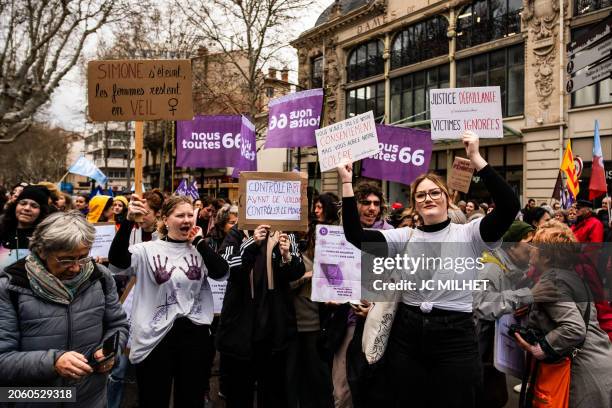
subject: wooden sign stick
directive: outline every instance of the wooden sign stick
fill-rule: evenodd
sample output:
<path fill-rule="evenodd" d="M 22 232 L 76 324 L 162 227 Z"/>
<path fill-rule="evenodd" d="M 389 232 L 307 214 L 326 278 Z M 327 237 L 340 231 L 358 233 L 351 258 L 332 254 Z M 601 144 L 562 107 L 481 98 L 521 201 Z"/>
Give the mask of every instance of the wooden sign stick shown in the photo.
<path fill-rule="evenodd" d="M 143 167 L 142 163 L 143 151 L 143 121 L 135 121 L 135 171 L 134 175 L 135 185 L 135 192 L 141 199 L 143 193 L 142 189 Z M 142 215 L 138 215 L 134 218 L 136 222 L 142 222 Z"/>

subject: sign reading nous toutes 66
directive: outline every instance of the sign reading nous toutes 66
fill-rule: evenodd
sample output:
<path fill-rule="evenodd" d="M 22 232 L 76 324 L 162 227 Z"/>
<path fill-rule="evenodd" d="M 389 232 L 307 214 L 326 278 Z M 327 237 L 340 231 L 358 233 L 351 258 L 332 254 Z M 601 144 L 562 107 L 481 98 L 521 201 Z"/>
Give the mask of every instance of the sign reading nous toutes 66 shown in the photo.
<path fill-rule="evenodd" d="M 89 62 L 87 71 L 88 81 L 88 115 L 92 121 L 106 121 L 181 120 L 189 120 L 193 118 L 192 95 L 192 73 L 190 60 L 102 60 Z"/>

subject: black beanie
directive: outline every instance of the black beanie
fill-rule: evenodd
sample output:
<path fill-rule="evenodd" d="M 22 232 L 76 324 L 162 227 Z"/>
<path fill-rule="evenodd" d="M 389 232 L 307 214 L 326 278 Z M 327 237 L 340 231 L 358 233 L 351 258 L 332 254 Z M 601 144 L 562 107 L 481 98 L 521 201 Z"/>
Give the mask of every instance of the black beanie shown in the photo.
<path fill-rule="evenodd" d="M 24 199 L 29 199 L 34 201 L 38 203 L 41 207 L 48 206 L 48 202 L 50 195 L 47 189 L 41 186 L 26 186 L 22 191 L 18 197 L 17 202 Z"/>

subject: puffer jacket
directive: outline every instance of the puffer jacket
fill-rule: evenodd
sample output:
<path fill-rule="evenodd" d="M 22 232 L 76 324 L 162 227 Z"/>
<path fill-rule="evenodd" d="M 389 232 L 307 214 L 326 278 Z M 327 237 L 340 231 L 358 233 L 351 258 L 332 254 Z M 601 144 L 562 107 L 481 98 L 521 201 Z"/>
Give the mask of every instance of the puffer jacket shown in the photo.
<path fill-rule="evenodd" d="M 119 332 L 119 342 L 121 349 L 125 346 L 129 327 L 124 313 L 119 302 L 114 281 L 109 271 L 103 266 L 97 265 L 88 281 L 81 286 L 74 299 L 69 305 L 52 303 L 39 297 L 31 290 L 23 259 L 7 267 L 0 272 L 0 385 L 5 386 L 76 387 L 76 402 L 65 404 L 71 407 L 106 407 L 106 386 L 107 374 L 94 373 L 78 381 L 60 377 L 55 370 L 55 363 L 62 354 L 68 351 L 75 351 L 87 356 L 101 346 L 105 339 Z M 41 404 L 17 403 L 16 407 L 41 406 Z M 57 407 L 61 404 L 50 404 Z"/>

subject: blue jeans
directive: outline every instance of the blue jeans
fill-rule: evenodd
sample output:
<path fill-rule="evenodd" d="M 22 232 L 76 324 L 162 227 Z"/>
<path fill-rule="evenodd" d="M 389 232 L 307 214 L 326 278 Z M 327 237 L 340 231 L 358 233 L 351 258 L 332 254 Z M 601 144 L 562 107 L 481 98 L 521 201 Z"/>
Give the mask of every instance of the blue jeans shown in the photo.
<path fill-rule="evenodd" d="M 118 358 L 112 370 L 107 383 L 107 398 L 108 408 L 120 408 L 122 399 L 125 379 L 128 367 L 130 364 L 128 356 L 122 353 Z"/>

